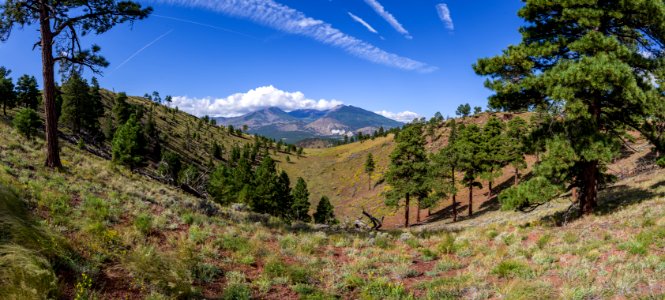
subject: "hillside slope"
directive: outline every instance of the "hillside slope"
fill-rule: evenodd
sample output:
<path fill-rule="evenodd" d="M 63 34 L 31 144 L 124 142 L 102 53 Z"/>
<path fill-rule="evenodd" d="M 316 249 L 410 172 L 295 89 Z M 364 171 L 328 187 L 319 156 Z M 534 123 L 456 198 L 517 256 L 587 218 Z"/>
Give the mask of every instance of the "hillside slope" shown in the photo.
<path fill-rule="evenodd" d="M 665 241 L 665 171 L 660 170 L 625 179 L 602 192 L 597 215 L 570 221 L 565 227 L 550 227 L 559 216 L 555 213 L 518 214 L 523 219 L 511 218 L 518 213 L 497 212 L 496 217 L 509 222 L 490 221 L 452 233 L 403 234 L 306 231 L 295 230 L 273 218 L 229 210 L 113 165 L 107 161 L 63 143 L 64 170 L 57 172 L 42 167 L 44 140 L 26 141 L 4 122 L 0 122 L 0 231 L 0 298 L 167 299 L 179 298 L 266 299 L 437 299 L 468 298 L 539 299 L 660 298 L 665 295 L 665 261 L 662 251 Z M 353 147 L 381 147 L 380 142 Z"/>
<path fill-rule="evenodd" d="M 396 228 L 403 225 L 403 208 L 395 210 L 385 207 L 382 193 L 388 189 L 383 180 L 383 175 L 387 170 L 389 163 L 389 156 L 394 148 L 393 135 L 389 136 L 330 148 L 318 149 L 306 149 L 304 157 L 280 166 L 292 176 L 300 176 L 308 180 L 315 204 L 322 195 L 329 196 L 338 214 L 344 220 L 351 222 L 361 217 L 363 207 L 379 218 L 385 217 L 384 225 L 388 228 Z M 630 142 L 620 158 L 609 166 L 609 173 L 621 178 L 630 176 L 654 168 L 652 146 L 635 132 L 634 142 Z M 483 216 L 487 213 L 499 211 L 500 206 L 496 197 L 488 198 L 488 185 L 483 181 L 483 187 L 473 189 L 475 222 L 483 222 Z M 436 207 L 430 210 L 423 209 L 420 213 L 422 222 L 438 228 L 452 222 L 451 199 L 442 199 Z M 526 120 L 530 119 L 531 113 L 514 114 L 510 113 L 484 113 L 478 115 L 456 120 L 462 123 L 484 125 L 492 115 L 506 121 L 514 117 L 520 117 Z M 447 144 L 449 131 L 447 127 L 439 124 L 431 136 L 426 134 L 426 148 L 431 152 L 436 152 Z M 497 191 L 510 186 L 514 183 L 512 167 L 506 167 L 499 178 L 494 181 Z M 372 153 L 376 163 L 376 169 L 371 180 L 372 188 L 369 187 L 368 176 L 364 171 L 364 164 L 368 153 Z M 460 189 L 457 195 L 462 219 L 466 218 L 466 209 L 468 205 L 468 189 Z M 526 156 L 527 168 L 521 172 L 528 175 L 537 159 L 533 156 Z M 410 224 L 416 224 L 417 207 L 414 202 L 411 207 Z M 457 228 L 458 225 L 449 224 L 451 228 Z"/>

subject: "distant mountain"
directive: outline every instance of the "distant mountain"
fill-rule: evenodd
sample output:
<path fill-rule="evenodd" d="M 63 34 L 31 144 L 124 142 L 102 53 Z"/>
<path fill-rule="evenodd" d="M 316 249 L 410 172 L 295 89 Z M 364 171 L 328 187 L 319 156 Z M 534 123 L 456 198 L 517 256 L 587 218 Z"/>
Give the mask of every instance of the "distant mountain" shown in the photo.
<path fill-rule="evenodd" d="M 289 115 L 302 120 L 311 122 L 316 120 L 325 115 L 329 110 L 324 110 L 306 109 L 303 109 L 299 110 L 295 110 L 287 113 L 289 114 Z"/>
<path fill-rule="evenodd" d="M 241 127 L 247 124 L 250 133 L 258 134 L 277 139 L 282 139 L 290 143 L 294 143 L 311 138 L 339 138 L 346 134 L 354 134 L 358 132 L 370 134 L 382 127 L 386 129 L 402 126 L 404 124 L 358 107 L 341 105 L 329 110 L 302 109 L 288 112 L 276 107 L 267 108 L 238 117 L 226 118 L 220 117 L 216 119 L 218 125 Z"/>

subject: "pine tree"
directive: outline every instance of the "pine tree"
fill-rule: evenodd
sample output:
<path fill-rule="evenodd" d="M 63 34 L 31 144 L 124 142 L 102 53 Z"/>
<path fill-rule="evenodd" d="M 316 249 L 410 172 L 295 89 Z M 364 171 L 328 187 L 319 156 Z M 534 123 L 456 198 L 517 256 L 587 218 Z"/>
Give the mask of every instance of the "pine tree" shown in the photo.
<path fill-rule="evenodd" d="M 220 146 L 215 140 L 212 145 L 212 156 L 217 159 L 222 159 L 223 157 L 223 146 Z"/>
<path fill-rule="evenodd" d="M 432 185 L 435 192 L 435 196 L 439 198 L 445 197 L 452 195 L 452 202 L 453 222 L 457 222 L 457 208 L 458 204 L 456 200 L 457 190 L 456 180 L 457 172 L 460 170 L 462 153 L 461 152 L 459 140 L 459 129 L 456 120 L 451 120 L 447 125 L 450 129 L 447 145 L 441 149 L 432 157 L 433 163 L 430 179 L 433 181 Z"/>
<path fill-rule="evenodd" d="M 112 109 L 113 115 L 117 124 L 120 125 L 126 123 L 129 118 L 131 114 L 131 109 L 130 104 L 127 103 L 128 97 L 124 92 L 116 94 L 114 105 Z"/>
<path fill-rule="evenodd" d="M 334 208 L 330 202 L 329 198 L 326 196 L 322 196 L 322 197 L 317 205 L 316 210 L 313 216 L 315 224 L 324 224 L 331 225 L 337 223 L 334 213 Z"/>
<path fill-rule="evenodd" d="M 554 1 L 526 0 L 518 14 L 526 22 L 520 30 L 523 39 L 520 44 L 508 47 L 500 56 L 479 60 L 474 68 L 478 74 L 489 76 L 486 86 L 497 93 L 490 97 L 490 106 L 507 110 L 523 110 L 537 106 L 560 107 L 559 113 L 553 116 L 553 125 L 549 129 L 549 134 L 540 136 L 549 142 L 564 143 L 559 147 L 571 150 L 572 155 L 562 159 L 574 162 L 568 169 L 560 170 L 569 180 L 561 186 L 558 178 L 534 175 L 540 183 L 548 181 L 553 185 L 561 187 L 568 184 L 579 188 L 578 200 L 583 214 L 590 214 L 597 205 L 598 186 L 606 179 L 603 169 L 619 154 L 620 143 L 616 133 L 627 127 L 642 131 L 645 136 L 650 136 L 649 124 L 653 124 L 648 116 L 664 99 L 646 74 L 655 74 L 657 81 L 662 69 L 663 46 L 665 42 L 663 26 L 665 19 L 665 3 L 661 1 L 591 1 Z M 546 154 L 549 158 L 562 160 Z"/>
<path fill-rule="evenodd" d="M 277 202 L 276 206 L 277 208 L 277 216 L 287 220 L 291 219 L 291 208 L 293 205 L 293 198 L 291 189 L 290 184 L 290 179 L 287 174 L 283 169 L 279 176 L 278 183 Z"/>
<path fill-rule="evenodd" d="M 468 117 L 470 115 L 471 111 L 471 107 L 468 103 L 466 104 L 460 104 L 456 110 L 456 114 L 457 116 L 461 116 L 464 118 Z"/>
<path fill-rule="evenodd" d="M 368 174 L 368 190 L 372 190 L 371 184 L 371 180 L 372 174 L 375 170 L 375 164 L 372 153 L 368 153 L 364 166 L 365 170 L 365 173 Z"/>
<path fill-rule="evenodd" d="M 30 76 L 26 74 L 21 76 L 18 80 L 16 86 L 16 91 L 17 99 L 18 103 L 22 105 L 26 108 L 30 108 L 34 110 L 38 109 L 40 93 L 37 82 L 36 78 L 34 76 Z"/>
<path fill-rule="evenodd" d="M 112 143 L 112 162 L 134 168 L 138 166 L 142 163 L 145 144 L 145 140 L 141 128 L 141 124 L 136 120 L 136 116 L 132 115 L 125 124 L 119 127 L 115 133 Z"/>
<path fill-rule="evenodd" d="M 473 214 L 473 187 L 483 187 L 480 183 L 475 180 L 485 171 L 484 166 L 486 154 L 483 148 L 484 140 L 481 128 L 474 124 L 472 124 L 467 126 L 460 128 L 457 144 L 458 150 L 460 154 L 460 165 L 459 170 L 464 173 L 463 181 L 469 192 L 468 214 L 470 218 Z"/>
<path fill-rule="evenodd" d="M 73 73 L 63 85 L 62 88 L 62 97 L 63 99 L 62 110 L 59 121 L 62 124 L 66 125 L 75 134 L 79 134 L 84 125 L 91 123 L 84 119 L 86 115 L 85 111 L 96 109 L 91 107 L 90 90 L 87 81 L 80 77 L 79 73 Z"/>
<path fill-rule="evenodd" d="M 309 194 L 306 183 L 302 177 L 298 177 L 296 184 L 292 191 L 293 203 L 291 207 L 291 214 L 294 220 L 299 221 L 306 222 L 310 222 L 311 218 L 308 213 L 309 213 L 310 204 L 309 201 Z"/>
<path fill-rule="evenodd" d="M 482 108 L 478 106 L 475 106 L 473 110 L 474 115 L 480 115 L 478 114 L 482 113 Z"/>
<path fill-rule="evenodd" d="M 15 116 L 13 122 L 14 127 L 23 135 L 30 139 L 34 137 L 38 128 L 42 125 L 41 119 L 37 113 L 33 109 L 29 108 L 22 108 Z"/>
<path fill-rule="evenodd" d="M 84 128 L 94 135 L 98 135 L 101 131 L 100 118 L 104 116 L 104 106 L 102 100 L 101 88 L 100 87 L 97 78 L 93 77 L 91 80 L 91 85 L 89 91 L 89 105 L 88 109 L 84 110 L 82 119 Z"/>
<path fill-rule="evenodd" d="M 236 189 L 235 182 L 233 178 L 233 173 L 230 168 L 222 164 L 220 164 L 210 176 L 208 183 L 208 192 L 215 202 L 226 205 L 238 200 L 239 190 Z"/>
<path fill-rule="evenodd" d="M 277 202 L 279 198 L 279 177 L 276 170 L 276 165 L 274 160 L 268 156 L 263 159 L 260 165 L 256 168 L 254 182 L 254 189 L 253 189 L 251 206 L 255 212 L 266 213 L 274 215 L 278 214 L 279 207 L 277 207 Z M 241 161 L 246 160 L 244 155 Z"/>
<path fill-rule="evenodd" d="M 151 100 L 154 101 L 156 103 L 161 104 L 162 100 L 160 96 L 159 92 L 155 91 L 153 91 Z"/>
<path fill-rule="evenodd" d="M 519 171 L 527 167 L 525 156 L 526 151 L 525 142 L 527 138 L 528 130 L 528 125 L 525 120 L 519 117 L 514 117 L 507 123 L 506 138 L 506 142 L 502 151 L 507 163 L 513 167 L 514 171 L 514 185 L 519 184 Z"/>
<path fill-rule="evenodd" d="M 488 181 L 488 200 L 492 198 L 493 188 L 493 181 L 503 174 L 502 169 L 507 163 L 507 159 L 505 156 L 505 146 L 507 142 L 504 132 L 505 128 L 505 123 L 493 116 L 489 118 L 482 131 L 483 139 L 483 147 L 482 151 L 484 152 L 483 167 L 484 171 L 480 177 Z"/>
<path fill-rule="evenodd" d="M 17 100 L 16 97 L 15 88 L 12 80 L 9 76 L 12 71 L 4 67 L 0 67 L 0 101 L 3 107 L 3 114 L 7 116 L 6 110 L 15 106 Z"/>
<path fill-rule="evenodd" d="M 405 227 L 409 227 L 409 220 L 410 198 L 413 196 L 420 196 L 429 191 L 428 182 L 428 161 L 426 152 L 424 146 L 425 142 L 422 133 L 422 124 L 416 123 L 407 126 L 395 139 L 396 146 L 390 156 L 391 162 L 385 177 L 387 183 L 393 188 L 387 193 L 386 205 L 394 207 L 398 207 L 401 199 L 405 199 L 404 205 L 405 211 Z"/>

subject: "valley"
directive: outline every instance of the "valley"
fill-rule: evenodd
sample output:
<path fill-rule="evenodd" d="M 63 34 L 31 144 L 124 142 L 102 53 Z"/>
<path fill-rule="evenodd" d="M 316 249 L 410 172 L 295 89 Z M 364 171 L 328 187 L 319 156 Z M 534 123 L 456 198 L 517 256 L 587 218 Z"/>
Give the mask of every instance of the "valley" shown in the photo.
<path fill-rule="evenodd" d="M 5 0 L 0 5 L 0 153 L 0 299 L 32 300 L 181 299 L 425 300 L 440 299 L 665 299 L 665 0 L 493 1 L 480 5 L 464 2 L 223 0 L 87 1 Z"/>

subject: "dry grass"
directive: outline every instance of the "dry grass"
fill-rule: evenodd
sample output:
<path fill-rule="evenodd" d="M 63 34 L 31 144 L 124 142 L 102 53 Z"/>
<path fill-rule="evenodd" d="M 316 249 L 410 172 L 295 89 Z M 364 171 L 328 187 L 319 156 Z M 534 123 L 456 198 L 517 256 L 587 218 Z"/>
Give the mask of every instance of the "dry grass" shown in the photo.
<path fill-rule="evenodd" d="M 485 214 L 477 222 L 467 221 L 453 233 L 414 232 L 415 237 L 401 240 L 398 233 L 381 233 L 371 236 L 363 233 L 296 231 L 275 219 L 231 211 L 214 205 L 216 212 L 207 215 L 206 202 L 113 165 L 106 161 L 63 143 L 65 169 L 60 173 L 43 168 L 43 140 L 26 141 L 4 123 L 0 124 L 0 187 L 10 186 L 32 211 L 25 219 L 35 219 L 38 226 L 28 232 L 41 232 L 50 237 L 31 245 L 28 239 L 0 239 L 0 250 L 13 255 L 0 262 L 0 276 L 23 282 L 44 294 L 73 298 L 77 295 L 91 295 L 102 299 L 139 298 L 161 299 L 196 297 L 214 298 L 325 299 L 337 297 L 359 299 L 486 299 L 493 298 L 524 299 L 543 298 L 583 299 L 594 298 L 660 298 L 665 294 L 665 229 L 665 171 L 657 171 L 624 180 L 601 193 L 601 208 L 596 215 L 573 220 L 564 227 L 554 227 L 550 220 L 567 200 L 528 214 L 498 211 Z M 294 168 L 307 161 L 333 174 L 311 183 L 312 193 L 328 193 L 321 186 L 348 180 L 343 195 L 355 185 L 360 189 L 367 189 L 365 174 L 345 179 L 340 177 L 361 166 L 366 151 L 390 151 L 390 137 L 336 148 L 307 151 L 307 158 L 295 161 Z M 47 245 L 54 251 L 34 253 Z M 12 292 L 7 298 L 26 296 Z M 386 161 L 379 161 L 378 168 L 385 168 Z M 0 291 L 10 290 L 4 286 L 1 281 Z M 313 172 L 313 167 L 300 172 Z M 11 216 L 20 215 L 9 209 Z"/>

